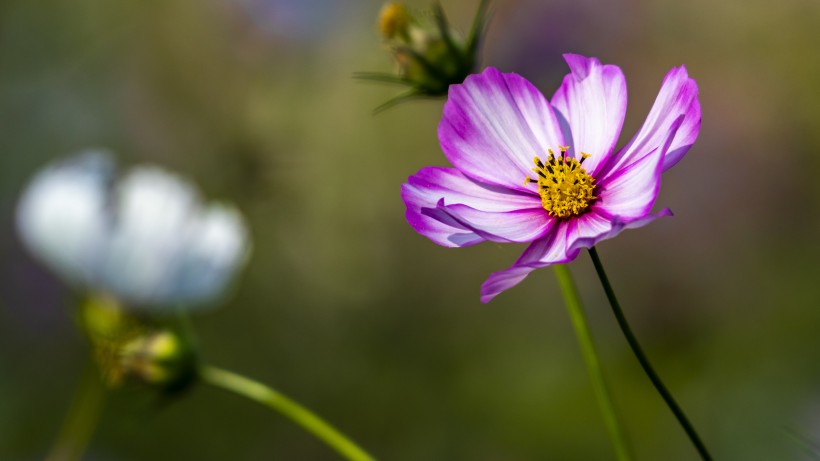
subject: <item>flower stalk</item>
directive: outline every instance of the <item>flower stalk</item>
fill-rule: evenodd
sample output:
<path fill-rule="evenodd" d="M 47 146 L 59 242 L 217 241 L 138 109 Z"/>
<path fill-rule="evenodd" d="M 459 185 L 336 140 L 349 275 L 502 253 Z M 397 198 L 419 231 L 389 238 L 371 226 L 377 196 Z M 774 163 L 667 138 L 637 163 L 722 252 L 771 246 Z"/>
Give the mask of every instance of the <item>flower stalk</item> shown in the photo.
<path fill-rule="evenodd" d="M 352 461 L 376 461 L 370 455 L 324 420 L 303 406 L 270 387 L 230 371 L 211 366 L 203 366 L 200 370 L 200 376 L 203 381 L 213 386 L 246 398 L 276 411 L 315 436 L 334 450 L 345 459 Z"/>
<path fill-rule="evenodd" d="M 588 249 L 597 274 L 601 282 L 616 319 L 632 350 L 644 371 L 680 424 L 704 461 L 711 461 L 712 459 L 701 439 L 679 405 L 653 368 L 638 342 L 625 317 L 606 274 L 596 250 L 594 246 Z"/>
<path fill-rule="evenodd" d="M 617 461 L 629 461 L 633 459 L 628 441 L 607 385 L 593 339 L 581 305 L 580 297 L 570 272 L 566 265 L 560 264 L 554 266 L 555 273 L 559 283 L 570 316 L 597 401 L 603 416 L 605 425 L 615 451 Z"/>
<path fill-rule="evenodd" d="M 83 454 L 90 442 L 99 420 L 103 405 L 105 391 L 93 363 L 89 363 L 86 367 L 64 422 L 54 445 L 45 459 L 47 461 L 73 461 L 82 459 Z"/>

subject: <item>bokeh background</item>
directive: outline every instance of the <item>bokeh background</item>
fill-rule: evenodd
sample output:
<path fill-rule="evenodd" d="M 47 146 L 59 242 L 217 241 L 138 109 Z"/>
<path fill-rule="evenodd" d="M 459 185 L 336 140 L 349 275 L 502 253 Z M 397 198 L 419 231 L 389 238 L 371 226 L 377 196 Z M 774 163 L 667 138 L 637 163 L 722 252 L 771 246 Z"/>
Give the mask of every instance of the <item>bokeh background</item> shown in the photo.
<path fill-rule="evenodd" d="M 523 247 L 489 244 L 458 250 L 440 248 L 415 233 L 405 222 L 399 185 L 424 165 L 447 165 L 435 137 L 443 101 L 410 102 L 374 116 L 371 111 L 399 89 L 353 81 L 352 72 L 393 70 L 374 25 L 380 1 L 288 0 L 168 0 L 160 2 L 113 2 L 102 0 L 2 0 L 0 10 L 0 460 L 40 460 L 55 438 L 89 353 L 70 316 L 77 295 L 27 255 L 16 236 L 13 211 L 27 178 L 46 162 L 92 146 L 112 149 L 124 164 L 154 162 L 195 179 L 207 197 L 231 200 L 246 214 L 254 239 L 253 256 L 224 306 L 196 314 L 194 320 L 207 360 L 266 381 L 325 416 L 382 460 L 613 460 L 612 452 L 553 273 L 543 269 L 487 306 L 479 303 L 479 286 L 489 273 L 511 265 Z M 647 352 L 718 460 L 820 460 L 820 180 L 820 2 L 812 0 L 640 1 L 495 1 L 482 63 L 522 74 L 550 96 L 567 70 L 560 54 L 571 50 L 622 66 L 629 86 L 629 106 L 621 145 L 641 126 L 667 70 L 684 62 L 700 87 L 704 128 L 689 156 L 666 174 L 659 202 L 677 214 L 600 244 L 599 250 L 627 314 Z M 86 458 L 94 460 L 335 460 L 333 452 L 286 420 L 242 399 L 202 386 L 165 406 L 136 388 L 112 394 Z M 610 312 L 586 253 L 572 264 L 615 397 L 640 460 L 692 460 L 696 454 L 632 356 Z M 455 25 L 465 32 L 478 1 L 447 0 L 443 5 Z"/>

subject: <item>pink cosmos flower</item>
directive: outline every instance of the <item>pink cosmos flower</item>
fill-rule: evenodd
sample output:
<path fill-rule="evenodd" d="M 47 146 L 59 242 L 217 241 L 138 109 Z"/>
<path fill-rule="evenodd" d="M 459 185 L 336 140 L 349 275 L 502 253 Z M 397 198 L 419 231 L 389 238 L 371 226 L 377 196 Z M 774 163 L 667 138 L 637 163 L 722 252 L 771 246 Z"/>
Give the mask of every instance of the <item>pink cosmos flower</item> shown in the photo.
<path fill-rule="evenodd" d="M 455 168 L 425 167 L 401 186 L 408 222 L 418 232 L 441 246 L 460 247 L 487 241 L 531 244 L 509 269 L 491 274 L 481 287 L 481 301 L 485 302 L 522 281 L 532 270 L 574 260 L 582 248 L 588 248 L 627 229 L 641 227 L 658 217 L 672 215 L 668 209 L 650 213 L 659 191 L 661 174 L 679 161 L 695 141 L 702 121 L 697 85 L 683 66 L 670 70 L 643 126 L 623 148 L 614 151 L 626 113 L 627 95 L 625 79 L 619 66 L 601 64 L 597 59 L 567 53 L 564 57 L 571 71 L 549 102 L 532 84 L 517 74 L 504 74 L 493 68 L 467 78 L 462 85 L 451 85 L 438 132 L 442 150 Z"/>

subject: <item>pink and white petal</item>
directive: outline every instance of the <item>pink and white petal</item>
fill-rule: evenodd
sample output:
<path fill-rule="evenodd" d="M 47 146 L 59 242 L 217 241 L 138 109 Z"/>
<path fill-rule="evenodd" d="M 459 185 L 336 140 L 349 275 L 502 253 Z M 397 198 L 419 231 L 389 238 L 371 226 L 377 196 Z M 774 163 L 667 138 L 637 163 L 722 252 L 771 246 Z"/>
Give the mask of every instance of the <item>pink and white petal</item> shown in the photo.
<path fill-rule="evenodd" d="M 431 205 L 428 197 L 424 191 L 405 183 L 402 187 L 402 198 L 407 206 L 405 215 L 408 222 L 414 230 L 437 244 L 448 247 L 462 247 L 476 244 L 486 240 L 463 225 L 457 222 L 441 210 L 435 208 L 435 202 Z"/>
<path fill-rule="evenodd" d="M 432 167 L 425 167 L 409 178 L 406 186 L 415 190 L 419 197 L 425 202 L 427 207 L 435 207 L 442 198 L 446 205 L 463 204 L 479 210 L 491 212 L 501 212 L 541 207 L 541 200 L 539 195 L 534 192 L 524 193 L 492 185 L 480 183 L 469 178 L 454 168 Z"/>
<path fill-rule="evenodd" d="M 680 118 L 670 127 L 664 144 L 642 156 L 634 157 L 630 163 L 611 170 L 607 164 L 604 176 L 599 179 L 598 200 L 593 207 L 599 213 L 606 216 L 618 216 L 626 220 L 636 219 L 645 216 L 650 212 L 659 191 L 662 172 L 662 161 L 683 119 Z"/>
<path fill-rule="evenodd" d="M 478 212 L 495 214 L 536 208 L 544 215 L 540 199 L 536 194 L 528 194 L 510 190 L 497 186 L 482 184 L 470 179 L 454 168 L 426 167 L 408 179 L 408 182 L 402 185 L 402 196 L 407 208 L 406 217 L 411 226 L 418 232 L 440 245 L 451 247 L 469 246 L 486 240 L 473 229 L 481 225 L 470 226 L 453 218 L 445 209 L 440 209 L 440 205 L 465 205 Z M 469 221 L 477 220 L 472 213 Z"/>
<path fill-rule="evenodd" d="M 488 212 L 475 209 L 465 205 L 445 205 L 443 198 L 439 204 L 438 208 L 459 224 L 472 231 L 486 240 L 504 243 L 526 243 L 534 241 L 548 232 L 555 222 L 542 207 L 526 209 L 504 212 Z"/>
<path fill-rule="evenodd" d="M 680 160 L 696 140 L 701 126 L 701 108 L 698 96 L 698 87 L 694 79 L 689 78 L 685 65 L 670 70 L 665 77 L 658 95 L 642 127 L 627 145 L 622 148 L 607 168 L 616 169 L 623 165 L 627 164 L 661 146 L 667 140 L 668 134 L 678 119 L 682 117 L 682 121 L 664 156 L 662 170 L 666 171 Z"/>
<path fill-rule="evenodd" d="M 698 94 L 698 86 L 694 79 L 689 78 L 685 66 L 670 71 L 665 80 L 655 105 L 661 100 L 667 100 L 671 102 L 664 105 L 671 105 L 673 100 L 675 106 L 684 117 L 683 121 L 664 158 L 663 165 L 664 172 L 681 160 L 697 139 L 701 127 L 702 115 Z M 647 119 L 652 119 L 653 115 L 659 119 L 665 111 L 659 108 L 657 114 L 653 114 L 655 106 Z M 667 84 L 667 79 L 675 83 Z M 674 120 L 674 116 L 666 118 Z M 667 85 L 669 89 L 665 91 Z"/>
<path fill-rule="evenodd" d="M 531 272 L 539 268 L 532 265 L 514 265 L 509 268 L 498 272 L 492 273 L 488 279 L 481 285 L 481 292 L 480 301 L 485 304 L 491 301 L 494 297 L 507 290 L 515 286 L 525 279 Z M 534 241 L 533 245 L 537 244 Z"/>
<path fill-rule="evenodd" d="M 601 241 L 614 237 L 623 230 L 641 227 L 660 217 L 673 215 L 667 207 L 659 212 L 631 220 L 624 220 L 620 217 L 609 217 L 593 212 L 588 213 L 574 219 L 562 222 L 548 233 L 530 245 L 515 264 L 509 268 L 492 274 L 483 284 L 481 290 L 481 302 L 486 303 L 502 292 L 520 283 L 534 270 L 554 264 L 566 263 L 575 259 L 582 248 L 590 248 Z"/>
<path fill-rule="evenodd" d="M 486 303 L 502 292 L 518 284 L 534 270 L 554 264 L 565 263 L 571 261 L 577 257 L 579 250 L 575 249 L 568 251 L 567 240 L 568 222 L 561 222 L 551 228 L 549 232 L 531 244 L 522 255 L 510 268 L 491 274 L 481 287 L 481 302 Z"/>
<path fill-rule="evenodd" d="M 585 168 L 594 176 L 600 167 L 611 154 L 618 139 L 624 120 L 627 104 L 627 91 L 625 78 L 619 67 L 612 65 L 602 65 L 598 59 L 565 53 L 564 57 L 571 70 L 570 74 L 566 75 L 561 86 L 553 96 L 551 103 L 558 112 L 560 122 L 566 125 L 564 135 L 570 147 L 570 153 L 578 158 L 578 152 L 583 152 L 592 156 L 585 161 Z M 567 127 L 571 134 L 566 132 Z"/>
<path fill-rule="evenodd" d="M 567 248 L 578 247 L 577 240 L 593 237 L 610 231 L 613 227 L 613 223 L 620 220 L 607 217 L 593 210 L 575 218 L 568 222 L 567 237 Z"/>
<path fill-rule="evenodd" d="M 572 260 L 577 256 L 577 251 L 574 255 L 569 249 L 568 244 L 568 237 L 571 227 L 572 220 L 567 221 L 559 221 L 557 226 L 555 226 L 554 237 L 548 241 L 543 242 L 543 245 L 532 248 L 532 251 L 526 251 L 518 261 L 530 264 L 537 264 L 539 268 L 554 264 L 568 262 Z"/>
<path fill-rule="evenodd" d="M 527 80 L 516 74 L 504 74 L 493 68 L 487 68 L 483 73 L 470 76 L 461 84 L 451 86 L 438 131 L 441 146 L 446 156 L 453 165 L 468 176 L 479 181 L 525 192 L 524 178 L 532 173 L 534 156 L 543 157 L 548 149 L 554 149 L 565 142 L 554 111 L 544 96 Z"/>
<path fill-rule="evenodd" d="M 672 216 L 672 212 L 667 208 L 665 208 L 657 213 L 647 215 L 636 219 L 625 221 L 620 217 L 608 217 L 594 212 L 588 213 L 578 218 L 576 228 L 568 234 L 568 252 L 577 252 L 583 248 L 590 248 L 601 241 L 612 238 L 619 234 L 622 230 L 642 227 L 660 217 Z"/>
<path fill-rule="evenodd" d="M 598 199 L 593 208 L 601 211 L 608 216 L 620 216 L 631 219 L 643 216 L 649 213 L 655 201 L 660 188 L 661 178 L 661 150 L 656 150 L 652 155 L 648 155 L 631 165 L 610 175 L 607 180 L 602 182 L 597 193 Z"/>

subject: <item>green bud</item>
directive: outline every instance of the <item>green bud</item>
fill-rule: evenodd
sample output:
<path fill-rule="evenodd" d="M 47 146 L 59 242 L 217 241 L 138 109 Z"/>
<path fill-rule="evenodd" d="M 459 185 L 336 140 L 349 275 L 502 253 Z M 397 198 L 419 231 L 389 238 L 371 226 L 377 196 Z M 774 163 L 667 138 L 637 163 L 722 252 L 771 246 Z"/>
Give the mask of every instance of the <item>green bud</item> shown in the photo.
<path fill-rule="evenodd" d="M 92 337 L 101 338 L 113 338 L 122 335 L 124 331 L 132 328 L 131 322 L 120 307 L 119 303 L 115 298 L 105 295 L 96 295 L 88 298 L 83 304 L 81 310 L 81 322 L 86 330 Z"/>
<path fill-rule="evenodd" d="M 381 73 L 356 73 L 356 78 L 373 81 L 393 83 L 409 87 L 407 91 L 377 108 L 377 112 L 403 101 L 419 97 L 436 97 L 445 96 L 450 85 L 460 83 L 470 74 L 475 72 L 478 64 L 478 54 L 486 22 L 485 17 L 487 1 L 482 0 L 476 13 L 470 33 L 466 40 L 461 40 L 457 32 L 452 29 L 439 3 L 433 5 L 431 18 L 411 14 L 404 5 L 396 3 L 386 3 L 380 13 L 378 23 L 380 32 L 397 65 L 397 74 Z"/>
<path fill-rule="evenodd" d="M 124 385 L 137 383 L 168 390 L 178 389 L 190 383 L 196 376 L 196 354 L 190 342 L 173 328 L 162 325 L 148 318 L 123 309 L 117 301 L 112 298 L 104 296 L 96 296 L 88 299 L 81 307 L 81 322 L 90 340 L 96 360 L 105 383 L 111 387 L 120 387 Z"/>
<path fill-rule="evenodd" d="M 190 355 L 177 333 L 167 330 L 161 330 L 137 337 L 122 345 L 119 352 L 119 362 L 123 375 L 130 379 L 137 380 L 146 384 L 164 386 L 176 384 L 190 369 Z"/>

